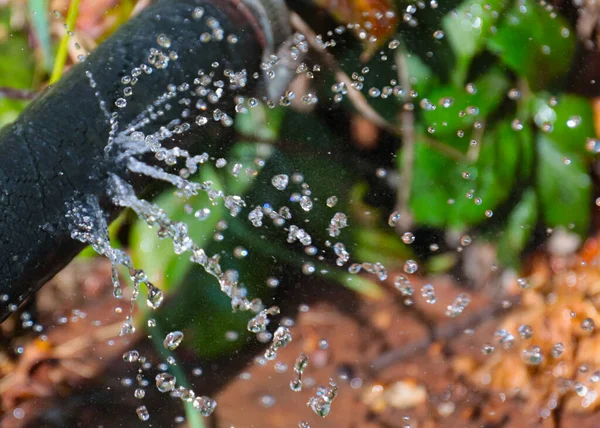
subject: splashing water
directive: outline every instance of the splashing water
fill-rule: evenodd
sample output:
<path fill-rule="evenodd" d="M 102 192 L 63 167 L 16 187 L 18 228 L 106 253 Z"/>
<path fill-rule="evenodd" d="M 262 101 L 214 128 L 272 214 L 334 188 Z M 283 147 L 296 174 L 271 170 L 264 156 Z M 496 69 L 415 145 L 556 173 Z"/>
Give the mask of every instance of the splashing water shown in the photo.
<path fill-rule="evenodd" d="M 290 386 L 291 390 L 297 392 L 302 390 L 302 376 L 305 370 L 308 365 L 308 358 L 305 354 L 301 354 L 296 360 L 294 366 L 294 378 L 290 382 Z"/>
<path fill-rule="evenodd" d="M 326 241 L 322 250 L 321 240 L 307 225 L 310 221 L 300 216 L 312 214 L 324 205 L 328 208 L 338 207 L 338 196 L 316 195 L 300 173 L 280 173 L 270 176 L 271 191 L 290 192 L 287 206 L 275 207 L 268 201 L 261 203 L 249 202 L 239 195 L 227 195 L 212 181 L 196 182 L 192 177 L 210 163 L 218 169 L 230 169 L 233 178 L 243 174 L 243 164 L 212 157 L 208 153 L 194 154 L 178 147 L 164 146 L 192 130 L 214 122 L 227 129 L 234 125 L 234 114 L 213 107 L 218 101 L 244 87 L 252 77 L 244 70 L 230 70 L 217 63 L 212 70 L 198 70 L 198 77 L 191 82 L 172 84 L 129 123 L 121 123 L 121 113 L 130 107 L 128 101 L 135 93 L 135 83 L 151 72 L 159 72 L 177 61 L 178 53 L 172 50 L 172 41 L 167 34 L 159 34 L 156 39 L 157 46 L 149 52 L 149 64 L 133 68 L 121 80 L 122 95 L 111 106 L 102 100 L 97 100 L 111 127 L 105 150 L 112 153 L 126 166 L 127 172 L 174 186 L 178 197 L 185 200 L 201 194 L 206 195 L 213 207 L 222 206 L 231 217 L 239 217 L 257 229 L 269 229 L 271 220 L 291 246 L 298 246 L 315 261 L 301 263 L 304 274 L 327 273 L 321 264 L 324 252 L 334 257 L 335 265 L 354 275 L 365 273 L 379 282 L 394 278 L 393 284 L 406 305 L 412 305 L 415 290 L 410 280 L 422 269 L 420 263 L 408 257 L 403 259 L 403 271 L 410 279 L 377 260 L 361 261 L 361 251 L 356 251 L 353 243 L 343 241 L 354 222 L 353 212 L 330 211 L 323 227 L 333 242 Z M 247 330 L 257 335 L 258 340 L 268 336 L 272 319 L 281 313 L 278 306 L 264 307 L 261 300 L 249 297 L 239 272 L 222 268 L 220 254 L 209 255 L 196 241 L 187 223 L 172 219 L 163 208 L 139 197 L 125 176 L 114 174 L 110 177 L 109 196 L 115 206 L 130 209 L 162 238 L 171 241 L 175 254 L 184 256 L 215 279 L 220 289 L 230 300 L 232 310 L 249 312 L 253 315 L 247 323 Z M 118 270 L 123 270 L 132 284 L 131 307 L 121 329 L 121 336 L 135 334 L 134 306 L 142 289 L 146 290 L 148 308 L 159 311 L 165 299 L 162 291 L 148 280 L 148 274 L 134 266 L 132 260 L 124 251 L 112 248 L 108 234 L 107 215 L 102 212 L 98 199 L 90 198 L 83 203 L 71 203 L 66 214 L 71 222 L 73 239 L 91 245 L 94 250 L 110 260 L 114 297 L 124 298 Z M 423 98 L 418 102 L 419 92 L 401 86 L 395 79 L 383 87 L 365 86 L 365 76 L 370 72 L 367 66 L 351 75 L 350 81 L 336 81 L 331 88 L 333 102 L 338 104 L 357 93 L 380 99 L 394 97 L 401 101 L 406 111 L 419 107 L 429 113 L 452 108 L 456 100 L 446 96 L 436 105 L 437 100 Z M 289 58 L 272 55 L 264 60 L 261 68 L 268 79 L 273 80 L 283 62 L 292 62 L 296 74 L 313 79 L 320 70 L 320 65 L 312 68 L 302 61 L 309 48 L 307 36 L 296 32 L 292 38 Z M 155 377 L 157 389 L 190 403 L 204 416 L 211 416 L 217 404 L 215 400 L 178 385 L 175 376 L 163 371 Z M 301 97 L 288 91 L 278 99 L 236 97 L 235 113 L 243 114 L 263 104 L 270 108 L 289 105 L 299 100 L 307 107 L 319 102 L 317 96 L 309 92 Z M 307 404 L 318 416 L 327 417 L 339 388 L 332 379 L 327 387 L 320 387 Z M 267 361 L 276 360 L 278 351 L 292 342 L 292 330 L 284 325 L 275 328 L 264 355 Z M 472 301 L 468 293 L 459 293 L 445 311 L 447 318 L 455 318 L 462 314 Z M 302 354 L 295 360 L 291 391 L 301 391 L 303 387 L 302 375 L 308 364 L 308 355 Z M 521 358 L 527 365 L 541 365 L 545 360 L 540 346 L 532 345 L 521 352 Z M 177 103 L 186 105 L 180 116 L 165 126 L 155 127 L 155 122 Z M 498 346 L 508 350 L 515 344 L 515 336 L 505 328 L 495 333 Z M 163 347 L 173 352 L 183 342 L 184 334 L 173 330 L 164 338 Z M 396 210 L 387 217 L 389 227 L 401 229 L 409 216 L 404 210 Z M 435 286 L 426 283 L 420 289 L 421 296 L 429 306 L 438 303 Z M 316 36 L 315 49 L 322 51 L 335 46 L 335 39 Z M 402 229 L 402 243 L 415 248 L 420 242 L 413 233 Z M 416 26 L 417 7 L 410 5 L 403 18 L 408 25 Z M 145 359 L 133 349 L 122 355 L 125 362 L 138 363 Z M 205 220 L 211 216 L 211 208 L 200 208 L 193 214 L 196 220 Z M 586 318 L 579 325 L 584 332 L 591 333 L 595 330 L 594 319 Z M 567 128 L 578 128 L 583 118 L 575 115 L 566 120 Z M 552 347 L 551 355 L 558 359 L 566 349 L 561 342 Z M 140 420 L 147 421 L 151 416 L 144 405 L 135 410 Z M 470 188 L 465 197 L 478 205 L 485 202 Z M 521 326 L 518 331 L 520 339 L 527 340 L 533 336 L 532 330 Z M 469 234 L 458 238 L 462 250 L 474 242 Z M 467 94 L 476 95 L 481 86 L 469 83 L 464 86 Z M 200 7 L 191 13 L 194 20 L 209 19 Z M 479 107 L 468 106 L 461 116 L 477 116 Z M 219 25 L 213 23 L 212 37 L 234 39 L 219 32 Z M 400 41 L 392 40 L 387 46 L 390 52 L 402 47 Z M 436 30 L 432 37 L 438 41 L 448 37 L 444 31 Z M 467 170 L 459 175 L 465 181 L 474 181 L 474 175 Z M 238 245 L 236 255 L 241 259 L 249 253 L 244 247 Z M 495 350 L 494 345 L 485 345 L 481 352 L 489 356 Z M 386 169 L 379 169 L 376 177 L 391 180 Z M 509 99 L 519 101 L 519 90 L 511 89 Z M 143 399 L 146 390 L 136 389 L 135 398 Z M 96 86 L 94 76 L 87 72 L 91 88 Z M 529 284 L 519 278 L 518 285 L 527 289 Z M 596 152 L 594 141 L 590 140 L 588 150 Z M 438 243 L 429 246 L 432 252 L 439 250 Z M 479 142 L 474 139 L 470 147 L 480 147 Z M 437 127 L 431 126 L 428 133 L 434 134 Z M 308 422 L 300 422 L 298 426 L 309 427 Z M 250 170 L 248 176 L 256 175 L 258 171 Z M 303 190 L 291 191 L 295 185 Z M 342 26 L 337 35 L 346 31 Z M 438 4 L 431 1 L 432 10 Z"/>
<path fill-rule="evenodd" d="M 336 383 L 332 380 L 330 380 L 328 387 L 320 386 L 317 390 L 317 395 L 312 397 L 308 400 L 307 404 L 318 416 L 325 417 L 329 414 L 331 410 L 331 406 L 338 393 L 338 387 Z"/>

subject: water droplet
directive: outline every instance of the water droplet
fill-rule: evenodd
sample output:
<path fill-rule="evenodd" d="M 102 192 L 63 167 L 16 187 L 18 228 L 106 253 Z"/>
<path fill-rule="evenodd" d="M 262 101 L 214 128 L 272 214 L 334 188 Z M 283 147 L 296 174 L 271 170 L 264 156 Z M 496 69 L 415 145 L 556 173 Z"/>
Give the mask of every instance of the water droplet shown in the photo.
<path fill-rule="evenodd" d="M 499 344 L 503 345 L 504 349 L 509 349 L 514 343 L 515 338 L 512 334 L 505 329 L 499 329 L 495 334 L 495 335 L 498 340 Z"/>
<path fill-rule="evenodd" d="M 494 352 L 495 348 L 493 345 L 489 344 L 485 344 L 482 348 L 482 352 L 484 355 L 488 355 Z"/>
<path fill-rule="evenodd" d="M 330 224 L 327 230 L 328 230 L 329 236 L 336 237 L 340 235 L 340 230 L 348 226 L 348 222 L 347 217 L 344 213 L 337 212 L 330 221 Z"/>
<path fill-rule="evenodd" d="M 176 382 L 176 378 L 172 375 L 168 373 L 164 372 L 157 375 L 155 379 L 156 381 L 156 386 L 159 391 L 164 393 L 172 391 L 174 389 Z"/>
<path fill-rule="evenodd" d="M 521 96 L 521 94 L 519 90 L 515 88 L 511 88 L 508 92 L 508 98 L 512 100 L 519 100 Z"/>
<path fill-rule="evenodd" d="M 184 337 L 183 333 L 180 331 L 175 331 L 168 333 L 163 342 L 163 346 L 167 349 L 171 350 L 175 350 L 180 344 L 182 341 Z"/>
<path fill-rule="evenodd" d="M 452 106 L 454 102 L 454 99 L 450 97 L 445 97 L 440 100 L 440 105 L 445 108 L 448 108 Z"/>
<path fill-rule="evenodd" d="M 147 297 L 147 305 L 154 310 L 158 309 L 161 305 L 164 299 L 163 292 L 152 284 L 147 282 L 147 288 L 148 292 Z"/>
<path fill-rule="evenodd" d="M 171 40 L 165 34 L 161 34 L 157 37 L 157 41 L 158 45 L 164 48 L 170 48 L 171 46 Z"/>
<path fill-rule="evenodd" d="M 586 139 L 586 149 L 590 152 L 594 154 L 596 154 L 600 153 L 600 140 L 591 138 Z"/>
<path fill-rule="evenodd" d="M 123 355 L 123 360 L 126 362 L 132 363 L 138 361 L 139 357 L 139 352 L 135 350 L 130 350 L 132 351 L 125 352 Z"/>
<path fill-rule="evenodd" d="M 300 200 L 300 205 L 303 210 L 307 212 L 311 210 L 313 206 L 313 204 L 311 200 L 308 196 L 302 196 Z"/>
<path fill-rule="evenodd" d="M 338 198 L 336 196 L 332 196 L 328 198 L 326 202 L 327 206 L 330 208 L 334 207 L 337 203 L 338 202 Z"/>
<path fill-rule="evenodd" d="M 395 227 L 397 222 L 398 222 L 401 217 L 401 214 L 397 211 L 395 211 L 391 213 L 388 219 L 388 225 L 391 227 Z"/>
<path fill-rule="evenodd" d="M 292 336 L 290 331 L 287 327 L 279 326 L 273 335 L 273 340 L 270 346 L 265 352 L 264 357 L 268 360 L 274 360 L 276 357 L 278 349 L 285 347 L 292 341 Z"/>
<path fill-rule="evenodd" d="M 470 304 L 471 300 L 470 296 L 466 293 L 460 293 L 456 298 L 452 304 L 448 306 L 446 310 L 445 315 L 451 318 L 455 318 L 460 315 L 469 304 Z"/>
<path fill-rule="evenodd" d="M 421 292 L 422 297 L 425 299 L 426 303 L 430 304 L 434 304 L 438 301 L 437 300 L 435 293 L 435 289 L 432 284 L 427 284 L 422 287 Z"/>
<path fill-rule="evenodd" d="M 405 276 L 401 275 L 400 275 L 396 277 L 394 284 L 396 288 L 400 291 L 403 296 L 412 296 L 414 292 L 414 289 L 411 284 L 409 280 Z"/>
<path fill-rule="evenodd" d="M 477 93 L 477 90 L 476 86 L 472 83 L 467 83 L 465 87 L 465 89 L 467 93 L 472 95 Z"/>
<path fill-rule="evenodd" d="M 554 358 L 556 358 L 560 357 L 565 350 L 566 349 L 564 344 L 562 342 L 558 342 L 554 344 L 552 348 L 551 353 Z"/>
<path fill-rule="evenodd" d="M 369 89 L 368 93 L 370 97 L 375 98 L 379 97 L 381 94 L 381 90 L 375 87 L 373 87 Z"/>
<path fill-rule="evenodd" d="M 592 331 L 595 329 L 595 323 L 593 319 L 589 318 L 585 318 L 581 323 L 581 327 L 583 330 L 591 332 Z"/>
<path fill-rule="evenodd" d="M 568 127 L 572 129 L 577 127 L 582 123 L 582 119 L 581 116 L 571 116 L 567 121 L 566 123 Z"/>
<path fill-rule="evenodd" d="M 211 415 L 214 411 L 217 405 L 216 401 L 206 396 L 196 397 L 193 401 L 193 405 L 195 409 L 199 411 L 203 416 L 207 417 Z"/>
<path fill-rule="evenodd" d="M 294 377 L 290 383 L 290 388 L 294 391 L 301 391 L 302 387 L 302 376 L 304 371 L 308 365 L 308 358 L 305 354 L 301 354 L 296 360 L 294 366 Z"/>
<path fill-rule="evenodd" d="M 330 413 L 331 405 L 333 401 L 336 397 L 338 392 L 338 387 L 336 383 L 331 379 L 327 388 L 322 386 L 317 389 L 317 394 L 308 400 L 307 405 L 312 409 L 315 414 L 322 417 L 326 417 Z"/>
<path fill-rule="evenodd" d="M 192 17 L 197 20 L 201 19 L 204 15 L 204 9 L 201 7 L 197 7 L 193 10 L 192 15 Z"/>
<path fill-rule="evenodd" d="M 528 325 L 520 325 L 518 329 L 519 336 L 524 339 L 530 339 L 533 335 L 533 329 Z"/>
<path fill-rule="evenodd" d="M 263 407 L 268 408 L 272 407 L 275 405 L 276 401 L 275 397 L 269 394 L 266 394 L 260 397 L 260 403 Z"/>
<path fill-rule="evenodd" d="M 274 187 L 279 190 L 283 191 L 287 187 L 289 182 L 289 178 L 288 175 L 284 174 L 280 174 L 273 177 L 271 182 L 273 186 Z"/>
<path fill-rule="evenodd" d="M 115 101 L 115 105 L 119 108 L 125 108 L 127 105 L 127 100 L 124 98 L 119 98 Z"/>
<path fill-rule="evenodd" d="M 530 287 L 530 285 L 529 281 L 525 278 L 518 278 L 517 281 L 517 285 L 522 289 L 526 289 Z"/>
<path fill-rule="evenodd" d="M 247 327 L 248 331 L 255 333 L 259 333 L 265 331 L 270 322 L 269 316 L 273 316 L 277 315 L 281 312 L 278 306 L 272 306 L 267 309 L 263 310 L 251 319 L 248 322 Z"/>
<path fill-rule="evenodd" d="M 521 354 L 522 359 L 526 364 L 531 365 L 539 365 L 543 360 L 543 355 L 539 346 L 533 346 L 528 349 L 524 349 Z"/>
<path fill-rule="evenodd" d="M 415 237 L 413 233 L 409 232 L 405 232 L 402 236 L 402 240 L 405 244 L 409 245 L 415 242 Z"/>
<path fill-rule="evenodd" d="M 136 412 L 140 420 L 145 421 L 149 420 L 150 416 L 150 415 L 146 407 L 147 406 L 142 405 L 142 406 L 137 407 Z"/>
<path fill-rule="evenodd" d="M 413 260 L 407 260 L 404 265 L 404 272 L 405 272 L 409 274 L 413 274 L 417 272 L 418 268 L 418 263 Z"/>

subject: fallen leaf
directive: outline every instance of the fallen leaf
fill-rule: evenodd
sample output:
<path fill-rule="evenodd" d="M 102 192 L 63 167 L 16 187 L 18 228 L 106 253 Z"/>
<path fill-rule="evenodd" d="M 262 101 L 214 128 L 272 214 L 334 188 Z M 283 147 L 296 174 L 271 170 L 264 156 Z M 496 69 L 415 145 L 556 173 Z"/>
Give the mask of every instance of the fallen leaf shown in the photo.
<path fill-rule="evenodd" d="M 362 59 L 366 60 L 389 38 L 394 34 L 398 23 L 398 19 L 393 2 L 390 0 L 315 0 L 315 3 L 329 12 L 339 23 L 347 25 L 351 24 L 354 32 L 363 43 L 365 47 Z"/>

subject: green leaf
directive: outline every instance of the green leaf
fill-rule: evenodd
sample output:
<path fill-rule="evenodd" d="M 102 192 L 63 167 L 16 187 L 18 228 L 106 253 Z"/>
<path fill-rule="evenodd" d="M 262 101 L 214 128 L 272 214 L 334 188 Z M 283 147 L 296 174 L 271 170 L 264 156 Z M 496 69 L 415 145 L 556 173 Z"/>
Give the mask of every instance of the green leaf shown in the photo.
<path fill-rule="evenodd" d="M 53 56 L 51 38 L 49 20 L 49 9 L 47 0 L 28 0 L 27 2 L 29 14 L 29 19 L 31 22 L 34 34 L 39 43 L 43 55 L 44 63 L 45 72 L 51 72 L 54 60 Z"/>
<path fill-rule="evenodd" d="M 234 145 L 228 154 L 228 164 L 231 168 L 235 163 L 239 163 L 243 165 L 242 170 L 237 177 L 232 174 L 225 174 L 225 183 L 228 193 L 234 195 L 243 195 L 251 188 L 256 178 L 254 175 L 250 176 L 246 173 L 246 168 L 256 169 L 255 161 L 258 157 L 264 161 L 268 161 L 275 151 L 274 145 L 263 143 L 256 143 L 241 141 Z"/>
<path fill-rule="evenodd" d="M 443 154 L 426 145 L 422 133 L 415 143 L 415 155 L 413 171 L 413 182 L 411 191 L 410 206 L 415 220 L 418 224 L 436 227 L 442 227 L 446 225 L 449 215 L 450 206 L 448 202 L 453 196 L 452 178 L 449 178 L 449 171 L 455 171 L 457 163 Z M 402 151 L 398 157 L 398 165 L 402 165 Z"/>
<path fill-rule="evenodd" d="M 425 271 L 429 274 L 440 274 L 445 273 L 449 271 L 456 266 L 459 260 L 458 253 L 452 252 L 448 252 L 436 255 L 429 258 L 426 262 L 425 267 Z"/>
<path fill-rule="evenodd" d="M 412 89 L 419 93 L 426 93 L 431 87 L 439 84 L 439 79 L 432 71 L 428 65 L 426 65 L 418 55 L 413 53 L 407 53 L 405 56 L 409 74 L 409 79 Z"/>
<path fill-rule="evenodd" d="M 538 163 L 537 168 L 537 191 L 539 195 L 543 218 L 546 224 L 550 227 L 562 226 L 568 228 L 572 227 L 575 232 L 583 235 L 587 230 L 590 219 L 590 206 L 592 185 L 587 168 L 582 160 L 576 155 L 566 155 L 547 135 L 539 134 L 537 142 Z"/>
<path fill-rule="evenodd" d="M 364 276 L 345 273 L 341 273 L 333 275 L 334 279 L 346 287 L 369 298 L 376 299 L 380 299 L 385 296 L 385 294 L 379 284 Z"/>
<path fill-rule="evenodd" d="M 255 107 L 251 107 L 246 112 L 237 114 L 235 121 L 236 130 L 245 137 L 262 141 L 274 141 L 279 135 L 282 122 L 286 112 L 285 108 L 280 108 L 270 109 L 261 103 L 258 103 Z"/>
<path fill-rule="evenodd" d="M 589 101 L 585 98 L 574 95 L 564 94 L 558 97 L 551 97 L 547 94 L 540 94 L 533 98 L 531 103 L 534 122 L 554 143 L 557 148 L 563 153 L 576 154 L 590 159 L 593 155 L 586 148 L 586 140 L 595 136 L 593 111 Z M 551 125 L 552 131 L 543 131 L 547 125 Z"/>
<path fill-rule="evenodd" d="M 570 68 L 575 50 L 575 38 L 573 32 L 568 23 L 561 15 L 554 12 L 550 12 L 538 2 L 530 0 L 520 0 L 515 2 L 500 22 L 496 33 L 488 39 L 488 47 L 492 52 L 496 53 L 509 68 L 520 76 L 527 79 L 531 87 L 537 89 L 542 88 L 567 72 Z"/>
<path fill-rule="evenodd" d="M 176 297 L 168 300 L 165 307 L 154 315 L 159 325 L 166 331 L 179 330 L 183 331 L 186 337 L 186 344 L 195 350 L 199 356 L 207 358 L 216 357 L 233 351 L 245 343 L 244 338 L 248 336 L 246 325 L 252 315 L 247 312 L 233 312 L 230 299 L 220 289 L 217 280 L 208 274 L 199 266 L 194 265 L 184 279 L 186 286 L 178 289 Z M 235 341 L 228 341 L 225 335 L 227 331 L 236 331 L 240 337 Z"/>
<path fill-rule="evenodd" d="M 466 135 L 461 140 L 468 146 L 469 133 L 475 121 L 484 119 L 497 108 L 509 87 L 509 82 L 505 74 L 501 70 L 494 68 L 474 81 L 475 93 L 468 93 L 465 88 L 459 88 L 450 85 L 436 88 L 428 94 L 427 98 L 436 109 L 426 108 L 422 111 L 423 122 L 426 126 L 431 127 L 435 130 L 434 137 L 440 136 L 450 138 L 456 138 L 457 131 L 464 131 Z M 444 106 L 445 101 L 451 103 L 448 107 Z"/>
<path fill-rule="evenodd" d="M 520 255 L 531 236 L 537 220 L 537 198 L 534 189 L 528 188 L 524 192 L 520 201 L 511 212 L 509 216 L 506 228 L 498 241 L 498 258 L 505 266 L 514 267 L 518 267 L 520 263 Z"/>
<path fill-rule="evenodd" d="M 521 153 L 519 159 L 519 178 L 522 182 L 530 180 L 528 179 L 533 175 L 536 152 L 536 147 L 532 127 L 527 123 L 523 123 L 523 130 L 516 132 L 516 142 L 520 144 L 520 149 Z"/>
<path fill-rule="evenodd" d="M 507 4 L 507 0 L 467 0 L 461 4 L 458 8 L 445 16 L 442 21 L 442 25 L 446 36 L 456 56 L 466 61 L 468 65 L 473 57 L 481 51 L 485 45 L 487 37 Z"/>
<path fill-rule="evenodd" d="M 454 179 L 455 189 L 454 197 L 455 203 L 451 208 L 450 225 L 460 228 L 464 226 L 477 224 L 486 219 L 485 210 L 494 210 L 509 197 L 516 179 L 519 165 L 520 146 L 518 133 L 512 129 L 509 123 L 504 122 L 499 125 L 498 129 L 488 131 L 480 142 L 481 147 L 478 159 L 472 164 L 459 164 L 454 175 L 460 178 Z M 470 175 L 469 179 L 462 178 L 465 171 Z M 467 194 L 473 194 L 470 198 L 466 197 Z"/>
<path fill-rule="evenodd" d="M 352 251 L 353 257 L 359 260 L 373 260 L 378 261 L 387 266 L 391 266 L 398 265 L 410 258 L 413 254 L 409 246 L 403 244 L 395 233 L 388 233 L 362 224 L 360 227 L 353 228 L 353 236 L 357 247 Z"/>
<path fill-rule="evenodd" d="M 11 35 L 0 44 L 0 58 L 4 59 L 0 64 L 0 86 L 22 89 L 30 89 L 33 81 L 33 73 L 35 62 L 32 49 L 29 46 L 26 34 L 11 30 L 10 25 L 10 16 L 9 9 L 0 10 L 0 30 Z M 27 101 L 14 100 L 6 98 L 0 98 L 0 128 L 6 124 L 13 122 L 28 103 Z"/>
<path fill-rule="evenodd" d="M 481 148 L 477 158 L 470 162 L 453 160 L 428 144 L 422 133 L 416 142 L 410 205 L 417 224 L 436 227 L 450 226 L 457 229 L 478 224 L 485 220 L 487 210 L 494 210 L 508 199 L 522 167 L 521 155 L 524 151 L 524 146 L 528 143 L 526 130 L 518 132 L 511 129 L 510 123 L 504 122 L 495 129 L 487 131 L 479 143 Z"/>

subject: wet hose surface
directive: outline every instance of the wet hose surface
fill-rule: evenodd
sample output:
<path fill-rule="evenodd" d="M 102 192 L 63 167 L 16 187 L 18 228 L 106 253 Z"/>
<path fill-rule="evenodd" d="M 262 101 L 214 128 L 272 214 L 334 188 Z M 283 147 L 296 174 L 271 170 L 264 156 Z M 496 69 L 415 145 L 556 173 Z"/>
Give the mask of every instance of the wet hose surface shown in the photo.
<path fill-rule="evenodd" d="M 69 201 L 85 201 L 90 195 L 99 199 L 102 208 L 113 217 L 118 213 L 106 195 L 108 179 L 111 173 L 117 173 L 135 183 L 136 191 L 143 191 L 149 180 L 127 174 L 124 162 L 117 160 L 116 151 L 105 152 L 111 124 L 99 106 L 102 99 L 110 110 L 119 110 L 118 122 L 128 124 L 171 84 L 191 83 L 201 70 L 209 71 L 216 61 L 225 68 L 238 71 L 245 69 L 249 77 L 245 92 L 251 91 L 258 80 L 251 77 L 259 71 L 263 53 L 269 44 L 277 43 L 278 35 L 269 33 L 259 9 L 261 2 L 252 0 L 165 0 L 151 6 L 123 26 L 92 53 L 85 62 L 75 66 L 60 80 L 32 102 L 15 122 L 0 131 L 0 320 L 4 320 L 15 308 L 65 266 L 82 248 L 83 244 L 71 238 L 68 220 L 65 216 Z M 115 101 L 124 95 L 121 78 L 147 61 L 149 49 L 157 47 L 157 37 L 162 33 L 171 39 L 170 51 L 177 52 L 178 58 L 166 67 L 141 76 L 134 88 L 134 95 L 127 99 L 127 107 L 121 110 L 114 108 Z M 191 17 L 197 7 L 203 7 L 205 17 L 214 17 L 226 34 L 236 34 L 238 41 L 234 44 L 227 41 L 206 43 L 201 42 L 202 33 L 211 32 L 206 19 L 196 20 Z M 201 140 L 204 133 L 219 133 L 219 124 L 211 121 L 204 127 L 194 129 L 188 139 Z M 216 107 L 233 114 L 234 97 L 243 93 L 227 94 Z M 174 102 L 172 110 L 152 126 L 165 125 L 183 109 Z M 90 72 L 97 84 L 96 88 L 92 88 L 88 77 Z"/>

